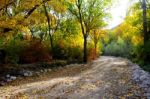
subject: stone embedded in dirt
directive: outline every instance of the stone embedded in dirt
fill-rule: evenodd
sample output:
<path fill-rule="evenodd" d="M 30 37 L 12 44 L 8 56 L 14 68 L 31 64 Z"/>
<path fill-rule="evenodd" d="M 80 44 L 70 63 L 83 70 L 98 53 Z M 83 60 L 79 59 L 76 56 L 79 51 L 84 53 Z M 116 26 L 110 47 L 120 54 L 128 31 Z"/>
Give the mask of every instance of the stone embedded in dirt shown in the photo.
<path fill-rule="evenodd" d="M 146 96 L 149 97 L 150 97 L 150 93 L 146 93 Z"/>
<path fill-rule="evenodd" d="M 147 79 L 147 75 L 141 75 L 140 80 L 142 81 Z"/>
<path fill-rule="evenodd" d="M 81 65 L 76 63 L 75 64 L 71 64 L 65 66 L 67 67 L 70 67 L 79 66 Z"/>
<path fill-rule="evenodd" d="M 32 72 L 26 72 L 25 71 L 24 76 L 32 76 L 33 75 Z"/>
<path fill-rule="evenodd" d="M 30 71 L 22 71 L 22 75 L 25 76 L 32 76 L 34 74 Z"/>
<path fill-rule="evenodd" d="M 113 62 L 114 65 L 128 65 L 128 63 L 126 62 Z"/>
<path fill-rule="evenodd" d="M 28 73 L 25 73 L 22 75 L 27 76 L 28 76 Z"/>
<path fill-rule="evenodd" d="M 146 83 L 145 85 L 142 81 L 142 83 L 138 85 L 142 88 L 147 88 L 148 86 Z"/>
<path fill-rule="evenodd" d="M 49 69 L 47 70 L 50 72 L 53 70 Z"/>
<path fill-rule="evenodd" d="M 7 74 L 6 77 L 9 78 L 10 76 L 10 74 Z"/>
<path fill-rule="evenodd" d="M 15 76 L 7 76 L 6 81 L 6 82 L 10 82 L 17 79 L 17 77 Z"/>
<path fill-rule="evenodd" d="M 44 72 L 47 72 L 47 69 L 44 69 Z"/>
<path fill-rule="evenodd" d="M 41 73 L 37 71 L 37 72 L 34 73 L 39 74 Z"/>
<path fill-rule="evenodd" d="M 146 89 L 148 91 L 146 92 L 150 94 L 150 87 Z M 149 95 L 149 97 L 150 97 L 150 96 Z"/>
<path fill-rule="evenodd" d="M 143 83 L 144 84 L 150 87 L 150 80 L 146 79 L 148 80 L 144 80 Z"/>
<path fill-rule="evenodd" d="M 132 79 L 138 82 L 140 81 L 140 78 L 139 80 L 140 76 L 141 75 L 134 73 L 133 72 Z"/>
<path fill-rule="evenodd" d="M 134 65 L 132 69 L 132 74 L 133 72 L 132 77 L 132 79 L 137 82 L 138 85 L 145 90 L 145 97 L 146 95 L 147 99 L 150 99 L 150 73 L 147 72 L 141 69 L 138 65 Z"/>
<path fill-rule="evenodd" d="M 5 79 L 3 79 L 3 81 L 10 82 L 14 80 L 16 80 L 17 77 L 16 76 L 12 76 L 9 74 L 7 74 Z"/>
<path fill-rule="evenodd" d="M 12 80 L 16 80 L 18 78 L 15 76 L 10 76 L 11 81 Z"/>
<path fill-rule="evenodd" d="M 45 70 L 41 70 L 39 71 L 43 73 L 44 71 Z"/>
<path fill-rule="evenodd" d="M 11 79 L 7 79 L 7 82 L 11 82 L 13 80 Z"/>
<path fill-rule="evenodd" d="M 6 83 L 3 81 L 1 81 L 0 84 L 0 86 L 4 86 Z"/>

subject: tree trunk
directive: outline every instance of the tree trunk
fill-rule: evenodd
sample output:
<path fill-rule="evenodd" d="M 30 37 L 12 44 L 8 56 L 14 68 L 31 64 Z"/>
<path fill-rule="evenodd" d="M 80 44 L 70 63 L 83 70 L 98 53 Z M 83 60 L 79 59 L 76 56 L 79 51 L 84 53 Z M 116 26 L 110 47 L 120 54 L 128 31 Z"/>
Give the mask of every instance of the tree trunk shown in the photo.
<path fill-rule="evenodd" d="M 86 63 L 87 63 L 87 35 L 85 33 L 84 38 L 84 51 L 83 62 Z"/>
<path fill-rule="evenodd" d="M 148 62 L 147 61 L 148 55 L 146 54 L 148 54 L 146 50 L 147 50 L 147 44 L 149 37 L 147 30 L 147 21 L 146 12 L 147 14 L 146 9 L 146 1 L 144 0 L 142 0 L 142 4 L 143 14 L 143 25 L 144 39 L 144 54 L 143 52 L 144 56 L 144 63 Z"/>
<path fill-rule="evenodd" d="M 148 41 L 148 37 L 147 26 L 147 21 L 146 12 L 147 14 L 146 7 L 146 2 L 147 1 L 143 0 L 142 9 L 143 7 L 143 25 L 144 39 L 144 44 Z"/>
<path fill-rule="evenodd" d="M 48 28 L 50 40 L 51 49 L 52 59 L 53 57 L 53 39 L 50 28 L 50 20 L 46 7 L 44 3 L 43 5 L 45 12 L 45 14 L 47 18 Z"/>
<path fill-rule="evenodd" d="M 95 45 L 95 54 L 94 59 L 97 58 L 97 43 L 93 44 Z"/>
<path fill-rule="evenodd" d="M 51 53 L 53 57 L 53 47 L 54 49 L 53 44 L 53 38 L 51 34 L 49 32 L 50 41 L 51 49 Z"/>
<path fill-rule="evenodd" d="M 84 38 L 84 46 L 83 44 L 84 48 L 83 53 L 84 54 L 83 58 L 83 62 L 86 63 L 87 63 L 87 41 L 88 33 L 85 28 L 84 26 L 84 22 L 82 17 L 81 8 L 82 0 L 78 0 L 77 3 L 78 1 L 77 5 L 78 9 L 79 13 L 78 11 L 79 16 L 78 20 L 79 20 L 81 26 L 83 38 Z"/>

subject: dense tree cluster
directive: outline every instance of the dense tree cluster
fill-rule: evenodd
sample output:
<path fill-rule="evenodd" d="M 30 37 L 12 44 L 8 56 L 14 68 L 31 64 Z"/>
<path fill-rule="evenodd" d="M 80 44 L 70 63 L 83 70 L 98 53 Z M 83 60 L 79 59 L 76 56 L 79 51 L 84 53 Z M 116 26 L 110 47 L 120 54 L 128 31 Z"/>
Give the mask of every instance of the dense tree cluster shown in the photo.
<path fill-rule="evenodd" d="M 64 59 L 70 61 L 86 62 L 90 60 L 94 59 L 102 53 L 105 55 L 110 55 L 121 56 L 130 58 L 134 61 L 138 62 L 141 64 L 149 64 L 150 52 L 150 41 L 149 37 L 150 29 L 150 4 L 148 0 L 144 0 L 134 3 L 129 9 L 126 17 L 123 23 L 116 27 L 110 30 L 106 30 L 105 26 L 107 25 L 106 21 L 110 16 L 108 12 L 112 3 L 111 0 L 0 0 L 0 50 L 2 50 L 0 53 L 0 58 L 3 58 L 2 62 L 11 63 L 29 63 L 42 61 L 51 61 L 54 59 Z"/>
<path fill-rule="evenodd" d="M 36 60 L 35 56 L 47 58 L 51 59 L 56 58 L 76 58 L 81 61 L 83 57 L 83 62 L 87 62 L 88 58 L 88 54 L 87 50 L 92 47 L 91 46 L 95 46 L 95 51 L 98 51 L 98 40 L 100 37 L 101 32 L 97 32 L 102 30 L 102 29 L 106 24 L 104 20 L 108 15 L 107 10 L 111 3 L 111 0 L 104 0 L 106 1 L 100 0 L 1 0 L 0 3 L 0 48 L 7 52 L 6 62 L 13 62 L 18 63 L 19 61 L 26 62 L 28 61 L 31 62 L 41 61 L 40 60 Z M 89 43 L 92 43 L 91 37 L 96 40 L 94 40 L 95 45 Z M 88 36 L 92 33 L 97 36 Z M 46 55 L 46 52 L 48 56 L 45 57 L 42 55 Z M 41 52 L 38 50 L 45 51 L 40 53 Z M 45 59 L 46 61 L 49 59 Z M 95 57 L 96 55 L 92 56 Z"/>

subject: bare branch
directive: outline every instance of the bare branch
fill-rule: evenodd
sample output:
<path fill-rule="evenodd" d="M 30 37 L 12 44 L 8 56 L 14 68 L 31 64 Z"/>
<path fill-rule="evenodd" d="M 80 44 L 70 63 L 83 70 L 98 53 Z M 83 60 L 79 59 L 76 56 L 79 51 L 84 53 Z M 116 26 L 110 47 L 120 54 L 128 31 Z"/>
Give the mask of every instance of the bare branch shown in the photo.
<path fill-rule="evenodd" d="M 24 18 L 28 18 L 37 8 L 43 4 L 44 4 L 49 1 L 52 1 L 50 0 L 45 0 L 40 4 L 36 5 L 31 9 L 30 9 L 24 17 Z"/>

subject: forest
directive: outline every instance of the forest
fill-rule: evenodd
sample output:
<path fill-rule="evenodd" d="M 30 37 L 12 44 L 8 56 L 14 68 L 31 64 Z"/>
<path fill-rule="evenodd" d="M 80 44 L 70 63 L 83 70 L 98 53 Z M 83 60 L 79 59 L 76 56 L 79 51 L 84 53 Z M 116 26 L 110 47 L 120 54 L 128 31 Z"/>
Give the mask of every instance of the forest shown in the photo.
<path fill-rule="evenodd" d="M 149 53 L 150 51 L 149 44 L 150 19 L 149 2 L 147 1 L 145 6 L 147 11 L 145 17 L 147 20 L 143 23 L 143 14 L 144 6 L 141 10 L 142 2 L 138 2 L 132 5 L 128 10 L 127 15 L 123 23 L 116 27 L 112 29 L 106 29 L 107 24 L 106 19 L 109 19 L 111 16 L 108 11 L 110 7 L 113 3 L 109 0 L 101 1 L 103 0 L 80 1 L 82 0 L 37 0 L 0 0 L 0 37 L 1 63 L 7 63 L 16 64 L 20 63 L 24 64 L 27 63 L 44 62 L 48 62 L 57 59 L 61 59 L 69 61 L 84 62 L 85 63 L 98 57 L 101 55 L 108 55 L 121 56 L 129 58 L 141 64 L 146 64 L 149 60 Z M 143 28 L 143 24 L 147 24 L 146 25 L 146 34 Z"/>
<path fill-rule="evenodd" d="M 29 70 L 41 68 L 40 66 L 35 66 L 35 64 L 39 64 L 43 66 L 42 68 L 53 68 L 69 64 L 88 64 L 102 56 L 107 56 L 120 57 L 125 58 L 137 64 L 146 71 L 150 72 L 150 0 L 138 0 L 133 3 L 128 7 L 126 15 L 123 22 L 116 26 L 110 29 L 107 28 L 108 24 L 108 20 L 111 20 L 111 16 L 110 10 L 114 3 L 120 1 L 114 0 L 0 0 L 0 76 L 3 76 L 9 73 L 10 74 L 15 71 L 19 71 L 26 68 L 24 65 L 29 64 L 32 66 L 27 67 Z M 118 99 L 124 99 L 123 97 Z"/>

